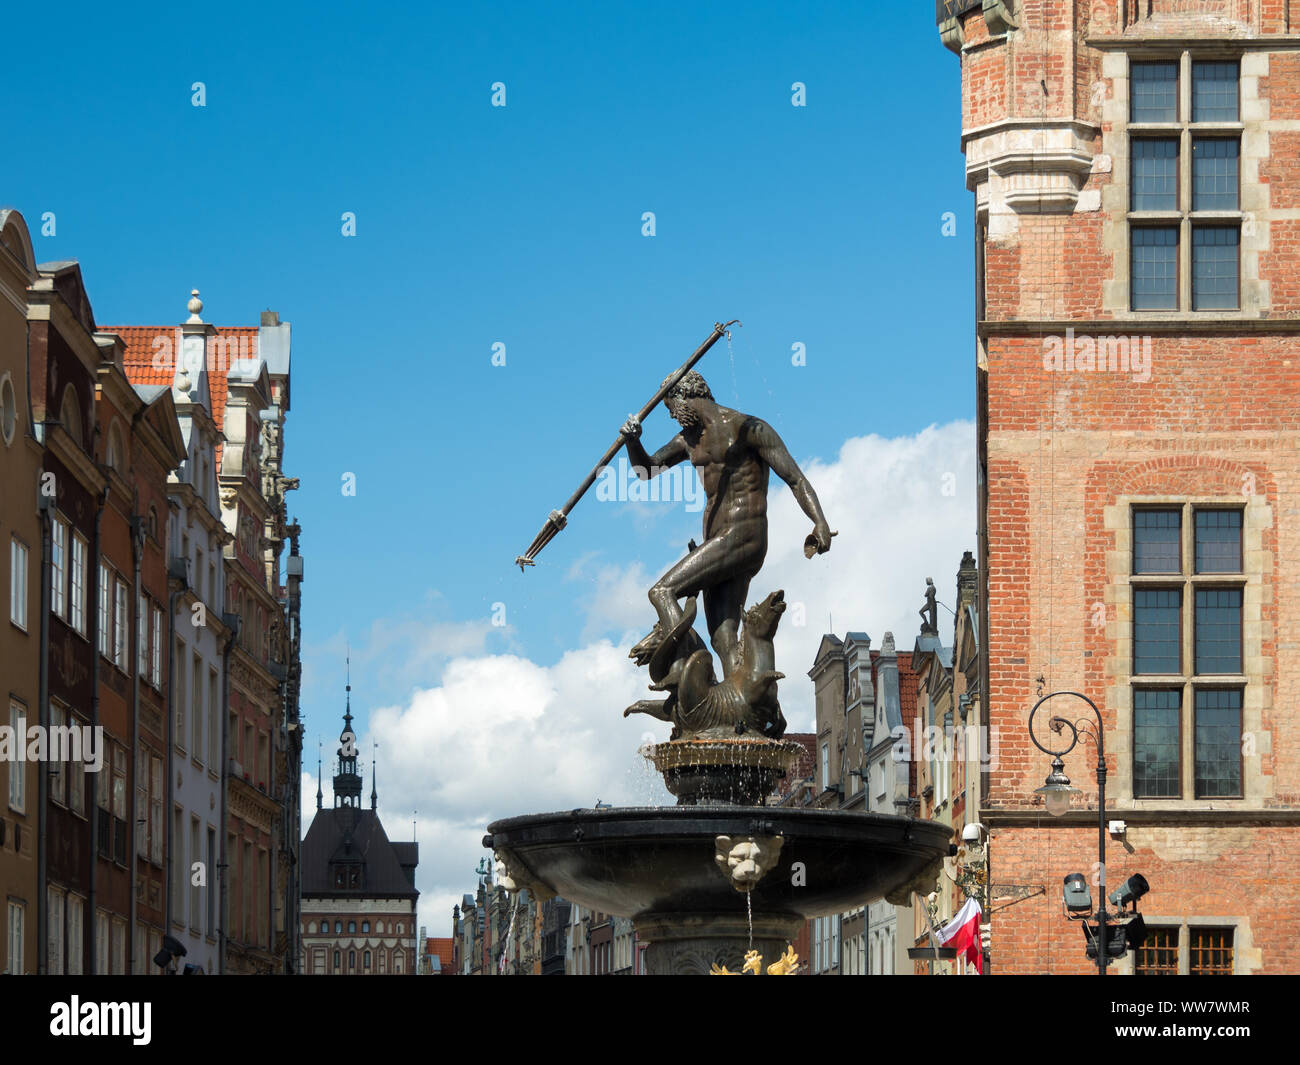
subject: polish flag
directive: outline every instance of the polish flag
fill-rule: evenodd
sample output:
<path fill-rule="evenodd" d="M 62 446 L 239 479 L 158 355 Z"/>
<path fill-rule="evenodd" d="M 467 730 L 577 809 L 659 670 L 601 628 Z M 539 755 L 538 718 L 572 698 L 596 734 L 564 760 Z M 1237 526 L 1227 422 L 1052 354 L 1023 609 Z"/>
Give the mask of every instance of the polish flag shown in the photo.
<path fill-rule="evenodd" d="M 968 899 L 963 906 L 949 923 L 935 933 L 936 937 L 941 945 L 951 945 L 956 949 L 957 955 L 974 964 L 978 973 L 982 974 L 982 953 L 979 928 L 982 912 L 977 900 Z"/>

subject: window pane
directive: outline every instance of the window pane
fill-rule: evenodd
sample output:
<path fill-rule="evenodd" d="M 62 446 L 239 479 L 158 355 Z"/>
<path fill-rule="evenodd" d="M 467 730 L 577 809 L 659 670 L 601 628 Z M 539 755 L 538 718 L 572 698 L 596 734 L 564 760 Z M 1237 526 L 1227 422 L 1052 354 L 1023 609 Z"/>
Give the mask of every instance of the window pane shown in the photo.
<path fill-rule="evenodd" d="M 1141 674 L 1160 673 L 1175 674 L 1180 672 L 1180 621 L 1181 591 L 1168 589 L 1138 589 L 1134 594 L 1134 673 Z"/>
<path fill-rule="evenodd" d="M 1242 589 L 1198 589 L 1195 594 L 1195 670 L 1198 674 L 1209 673 L 1240 673 L 1242 669 L 1241 641 Z"/>
<path fill-rule="evenodd" d="M 1201 61 L 1193 63 L 1192 76 L 1192 122 L 1233 121 L 1239 120 L 1238 97 L 1238 63 L 1234 61 Z"/>
<path fill-rule="evenodd" d="M 1193 210 L 1238 210 L 1238 167 L 1239 141 L 1220 138 L 1196 138 L 1192 147 L 1193 179 Z"/>
<path fill-rule="evenodd" d="M 1191 928 L 1190 933 L 1190 975 L 1231 975 L 1233 971 L 1234 928 Z"/>
<path fill-rule="evenodd" d="M 1195 572 L 1200 573 L 1230 573 L 1242 571 L 1241 537 L 1242 523 L 1242 512 L 1237 510 L 1202 510 L 1195 513 Z"/>
<path fill-rule="evenodd" d="M 1179 756 L 1181 693 L 1176 690 L 1151 690 L 1135 689 L 1134 694 L 1134 728 L 1133 793 L 1135 797 L 1181 797 L 1180 764 Z"/>
<path fill-rule="evenodd" d="M 1130 121 L 1135 122 L 1177 122 L 1178 62 L 1146 62 L 1131 64 L 1131 106 Z"/>
<path fill-rule="evenodd" d="M 1132 309 L 1175 309 L 1177 305 L 1177 229 L 1173 227 L 1136 227 L 1131 232 L 1131 263 Z"/>
<path fill-rule="evenodd" d="M 1178 210 L 1178 140 L 1171 138 L 1157 139 L 1134 139 L 1131 143 L 1131 190 L 1132 210 Z"/>
<path fill-rule="evenodd" d="M 1134 954 L 1134 975 L 1178 975 L 1178 928 L 1163 928 L 1147 926 L 1145 943 Z"/>
<path fill-rule="evenodd" d="M 1157 573 L 1177 573 L 1181 571 L 1180 531 L 1181 527 L 1181 515 L 1179 510 L 1137 510 L 1133 517 L 1134 573 L 1140 574 Z"/>
<path fill-rule="evenodd" d="M 1196 691 L 1195 720 L 1195 793 L 1197 798 L 1242 796 L 1241 763 L 1241 717 L 1242 691 L 1236 690 L 1200 690 Z"/>
<path fill-rule="evenodd" d="M 1192 246 L 1192 285 L 1194 310 L 1219 309 L 1236 309 L 1238 305 L 1238 260 L 1239 232 L 1235 227 L 1213 226 L 1200 226 L 1193 229 Z"/>
<path fill-rule="evenodd" d="M 51 598 L 52 610 L 55 616 L 65 617 L 66 551 L 66 524 L 60 519 L 56 518 L 51 525 Z"/>

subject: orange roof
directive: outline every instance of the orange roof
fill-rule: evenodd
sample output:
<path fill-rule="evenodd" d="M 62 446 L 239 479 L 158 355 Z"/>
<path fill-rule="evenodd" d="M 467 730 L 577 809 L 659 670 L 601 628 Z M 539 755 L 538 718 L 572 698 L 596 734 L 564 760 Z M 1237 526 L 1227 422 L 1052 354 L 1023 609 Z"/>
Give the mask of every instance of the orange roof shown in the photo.
<path fill-rule="evenodd" d="M 148 385 L 171 385 L 176 355 L 178 326 L 101 326 L 98 331 L 118 334 L 125 343 L 124 366 L 128 379 L 137 384 Z M 234 357 L 256 357 L 259 327 L 218 327 L 214 336 L 210 337 L 207 346 L 206 358 L 213 417 L 219 431 L 224 431 L 224 416 L 228 393 L 227 374 Z M 220 468 L 222 446 L 218 444 L 216 456 L 217 467 Z M 166 339 L 166 344 L 154 343 L 160 338 Z"/>
<path fill-rule="evenodd" d="M 454 966 L 454 940 L 450 938 L 437 938 L 427 937 L 425 953 L 439 956 L 442 974 L 451 974 Z"/>
<path fill-rule="evenodd" d="M 911 652 L 897 652 L 899 679 L 900 709 L 903 722 L 909 727 L 917 708 L 918 683 L 919 675 L 913 670 Z"/>

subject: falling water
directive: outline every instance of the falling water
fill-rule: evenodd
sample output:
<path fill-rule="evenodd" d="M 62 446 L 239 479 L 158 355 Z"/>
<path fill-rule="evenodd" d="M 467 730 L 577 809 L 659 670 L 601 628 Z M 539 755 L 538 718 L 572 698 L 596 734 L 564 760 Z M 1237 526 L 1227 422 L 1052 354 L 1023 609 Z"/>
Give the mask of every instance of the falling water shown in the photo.
<path fill-rule="evenodd" d="M 738 392 L 738 388 L 735 369 L 735 364 L 734 351 L 732 345 L 732 339 L 730 329 L 726 334 L 733 388 L 733 401 L 739 402 L 740 398 Z"/>
<path fill-rule="evenodd" d="M 748 949 L 753 951 L 753 935 L 752 912 L 752 889 L 746 892 L 748 928 Z"/>
<path fill-rule="evenodd" d="M 513 934 L 513 930 L 520 903 L 520 894 L 516 893 L 510 919 L 498 964 L 498 973 L 504 972 L 506 960 Z"/>

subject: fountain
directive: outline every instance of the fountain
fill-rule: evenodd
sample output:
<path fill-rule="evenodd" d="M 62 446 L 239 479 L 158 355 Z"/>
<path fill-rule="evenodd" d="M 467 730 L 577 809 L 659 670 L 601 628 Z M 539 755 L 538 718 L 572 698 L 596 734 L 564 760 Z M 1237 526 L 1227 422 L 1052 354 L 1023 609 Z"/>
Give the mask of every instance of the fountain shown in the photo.
<path fill-rule="evenodd" d="M 644 749 L 677 801 L 674 807 L 582 809 L 509 818 L 490 824 L 484 845 L 495 852 L 506 891 L 530 890 L 541 901 L 557 895 L 590 909 L 633 919 L 652 974 L 761 972 L 762 958 L 771 959 L 768 973 L 792 972 L 796 962 L 788 947 L 806 919 L 840 913 L 878 899 L 905 904 L 913 891 L 930 892 L 952 835 L 946 826 L 902 816 L 765 804 L 804 750 L 783 737 L 786 725 L 778 700 L 773 640 L 786 604 L 781 590 L 744 609 L 750 583 L 761 567 L 767 548 L 766 493 L 769 470 L 784 479 L 815 528 L 803 545 L 808 559 L 829 550 L 833 537 L 814 491 L 773 429 L 761 420 L 717 405 L 694 365 L 733 323 L 717 324 L 712 335 L 621 430 L 619 437 L 563 509 L 552 513 L 526 554 L 515 561 L 523 567 L 565 526 L 568 513 L 622 446 L 640 475 L 653 475 L 680 461 L 692 461 L 706 490 L 704 537 L 649 590 L 659 621 L 628 655 L 649 670 L 650 690 L 667 694 L 625 708 L 672 723 L 670 739 Z M 640 423 L 661 400 L 683 430 L 652 456 L 640 444 Z M 712 655 L 694 626 L 702 593 L 711 644 L 724 673 L 718 681 Z"/>

